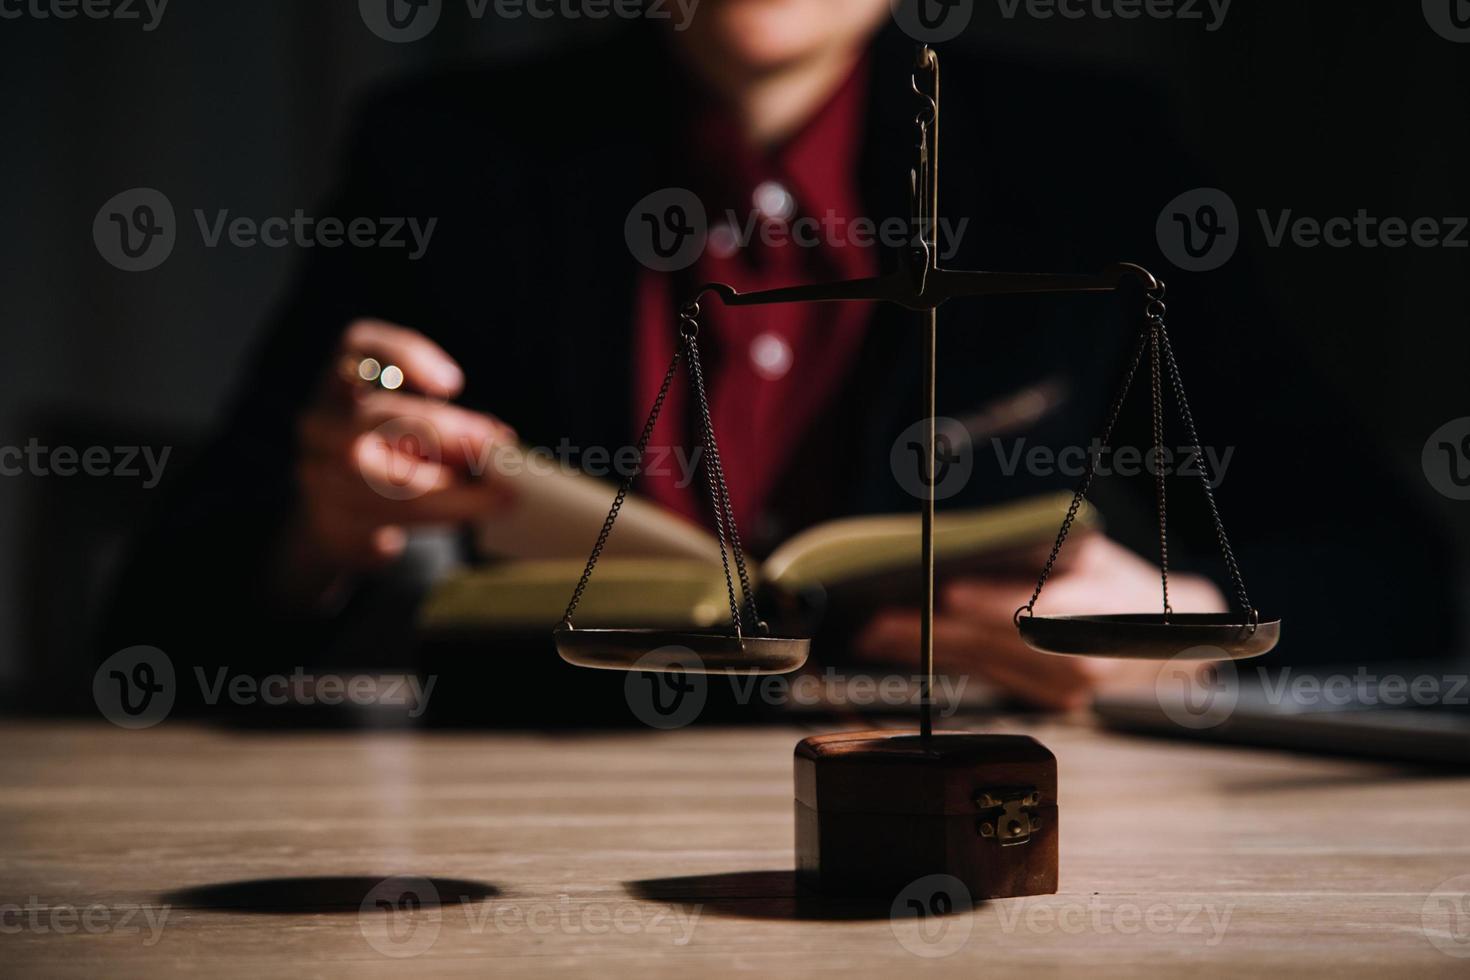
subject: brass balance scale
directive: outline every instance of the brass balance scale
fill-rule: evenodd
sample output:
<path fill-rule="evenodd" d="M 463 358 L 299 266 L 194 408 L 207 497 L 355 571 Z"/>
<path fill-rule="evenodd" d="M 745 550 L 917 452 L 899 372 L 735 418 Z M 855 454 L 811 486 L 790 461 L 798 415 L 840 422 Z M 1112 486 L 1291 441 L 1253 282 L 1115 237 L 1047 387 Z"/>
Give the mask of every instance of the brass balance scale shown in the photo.
<path fill-rule="evenodd" d="M 880 277 L 742 293 L 722 283 L 705 284 L 680 311 L 677 346 L 637 445 L 638 463 L 621 483 L 554 639 L 561 658 L 574 665 L 607 669 L 758 674 L 794 672 L 808 660 L 809 638 L 773 636 L 757 609 L 713 430 L 698 346 L 700 302 L 709 296 L 729 306 L 866 301 L 890 302 L 922 314 L 927 493 L 921 511 L 922 618 L 919 730 L 849 733 L 805 739 L 796 751 L 798 871 L 802 881 L 826 893 L 887 894 L 920 876 L 942 872 L 959 878 L 975 898 L 1047 893 L 1056 889 L 1055 758 L 1030 737 L 934 731 L 932 715 L 937 308 L 950 298 L 1116 291 L 1133 279 L 1146 297 L 1142 327 L 1099 440 L 1107 446 L 1122 406 L 1147 352 L 1152 380 L 1152 426 L 1155 445 L 1163 447 L 1163 387 L 1172 388 L 1189 447 L 1200 457 L 1200 442 L 1164 324 L 1164 283 L 1140 266 L 1123 262 L 1096 276 L 948 270 L 937 265 L 939 97 L 939 56 L 928 46 L 921 48 L 910 84 L 919 100 L 917 164 L 910 173 L 914 220 L 922 235 L 896 270 Z M 707 486 L 725 573 L 730 614 L 728 631 L 575 628 L 572 619 L 629 491 L 681 360 L 686 362 L 696 404 Z M 1119 615 L 1041 616 L 1033 612 L 1095 474 L 1091 457 L 1029 601 L 1015 612 L 1015 623 L 1025 644 L 1046 654 L 1147 659 L 1242 659 L 1264 655 L 1278 643 L 1281 621 L 1262 617 L 1251 603 L 1219 513 L 1208 473 L 1200 469 L 1201 484 L 1231 582 L 1232 613 L 1175 613 L 1169 605 L 1166 494 L 1162 468 L 1156 478 L 1161 610 Z"/>

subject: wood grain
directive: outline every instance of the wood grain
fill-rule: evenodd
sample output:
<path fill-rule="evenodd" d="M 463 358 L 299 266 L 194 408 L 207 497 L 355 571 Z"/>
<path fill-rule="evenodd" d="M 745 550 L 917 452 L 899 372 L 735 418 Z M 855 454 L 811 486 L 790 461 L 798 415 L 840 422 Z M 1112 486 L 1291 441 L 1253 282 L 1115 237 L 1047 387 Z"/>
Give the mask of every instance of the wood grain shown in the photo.
<path fill-rule="evenodd" d="M 1276 753 L 1127 739 L 1075 724 L 986 726 L 1036 735 L 1059 757 L 1062 828 L 1059 894 L 990 903 L 936 924 L 946 931 L 930 944 L 890 922 L 887 909 L 816 903 L 796 893 L 792 879 L 792 747 L 809 731 L 783 727 L 576 735 L 425 733 L 260 734 L 166 724 L 135 733 L 100 725 L 21 723 L 0 727 L 6 750 L 0 764 L 0 973 L 6 976 L 309 975 L 688 976 L 850 973 L 1044 977 L 1077 970 L 1104 976 L 1188 972 L 1196 976 L 1468 975 L 1470 962 L 1440 950 L 1470 954 L 1470 926 L 1425 897 L 1444 882 L 1470 872 L 1470 779 Z M 370 889 L 389 875 L 430 876 L 442 904 L 404 913 L 372 907 Z"/>

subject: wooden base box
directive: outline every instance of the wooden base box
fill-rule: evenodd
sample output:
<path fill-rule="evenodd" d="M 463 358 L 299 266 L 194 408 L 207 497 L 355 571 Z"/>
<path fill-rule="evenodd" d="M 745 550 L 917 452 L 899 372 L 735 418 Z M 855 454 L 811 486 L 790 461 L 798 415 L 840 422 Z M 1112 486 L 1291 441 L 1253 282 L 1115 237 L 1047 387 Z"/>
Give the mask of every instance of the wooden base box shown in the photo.
<path fill-rule="evenodd" d="M 965 884 L 974 900 L 1055 893 L 1058 879 L 1058 819 L 1055 756 L 1040 743 L 1027 736 L 935 731 L 927 740 L 912 731 L 867 731 L 809 737 L 795 751 L 796 866 L 801 885 L 833 897 L 891 897 L 921 876 L 950 874 Z"/>

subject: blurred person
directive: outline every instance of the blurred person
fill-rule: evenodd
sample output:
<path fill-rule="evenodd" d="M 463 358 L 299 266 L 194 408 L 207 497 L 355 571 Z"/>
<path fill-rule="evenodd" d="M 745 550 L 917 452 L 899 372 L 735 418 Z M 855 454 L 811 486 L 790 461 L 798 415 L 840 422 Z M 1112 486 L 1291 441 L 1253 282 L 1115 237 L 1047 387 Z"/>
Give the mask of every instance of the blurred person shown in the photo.
<path fill-rule="evenodd" d="M 297 660 L 367 642 L 386 656 L 412 642 L 412 604 L 378 601 L 375 584 L 403 563 L 412 530 L 464 524 L 506 505 L 506 490 L 468 464 L 496 444 L 632 446 L 673 349 L 677 307 L 704 280 L 749 289 L 876 274 L 892 255 L 833 231 L 813 245 L 730 240 L 720 216 L 738 215 L 735 233 L 805 216 L 849 229 L 854 219 L 907 218 L 915 100 L 908 86 L 915 44 L 891 25 L 888 0 L 704 0 L 685 32 L 638 24 L 611 41 L 539 61 L 446 73 L 393 88 L 371 99 L 350 142 L 330 214 L 438 218 L 426 255 L 410 262 L 400 249 L 313 249 L 273 324 L 209 454 L 172 492 L 120 578 L 108 643 L 154 643 L 189 662 L 270 656 Z M 1206 442 L 1237 449 L 1220 495 L 1242 564 L 1261 604 L 1324 647 L 1379 639 L 1342 621 L 1336 606 L 1364 601 L 1373 568 L 1443 551 L 1405 506 L 1386 523 L 1342 521 L 1355 506 L 1396 499 L 1397 490 L 1368 465 L 1327 501 L 1308 494 L 1325 407 L 1257 307 L 1243 323 L 1228 314 L 1245 274 L 1226 271 L 1200 284 L 1169 272 L 1152 235 L 1160 205 L 1203 180 L 1163 134 L 1161 103 L 1125 79 L 994 55 L 956 58 L 944 51 L 941 198 L 943 263 L 952 267 L 1094 273 L 1119 260 L 1137 261 L 1169 278 L 1172 332 Z M 916 509 L 889 469 L 889 446 L 919 415 L 919 339 L 910 313 L 861 303 L 730 310 L 709 302 L 700 326 L 714 420 L 742 532 L 755 552 L 823 518 Z M 1059 406 L 1016 435 L 1035 446 L 1086 446 L 1098 430 L 1138 324 L 1136 296 L 954 300 L 941 312 L 939 415 L 961 418 L 1039 386 L 1064 393 Z M 1064 709 L 1141 674 L 1113 662 L 1037 655 L 1018 640 L 1011 615 L 1030 595 L 1035 569 L 942 582 L 934 643 L 942 669 L 973 673 L 1028 704 Z M 1160 582 L 1151 558 L 1146 493 L 1103 508 L 1118 532 L 1077 541 L 1073 564 L 1052 579 L 1039 609 L 1052 613 L 1156 609 Z M 674 186 L 695 191 L 711 220 L 710 244 L 687 270 L 662 274 L 640 264 L 623 237 L 629 208 L 648 195 Z M 1176 611 L 1225 609 L 1209 527 L 1185 502 L 1198 488 L 1177 480 L 1176 565 L 1169 587 Z M 918 611 L 899 605 L 878 611 L 830 654 L 913 668 L 918 650 Z M 1000 470 L 982 442 L 969 485 L 945 506 L 975 506 L 1073 486 L 1073 477 Z M 441 459 L 399 459 L 374 430 L 403 415 L 429 420 L 445 450 Z M 404 369 L 403 389 L 366 391 L 342 377 L 342 364 L 364 355 Z M 702 521 L 709 507 L 696 488 L 644 477 L 638 492 Z M 653 443 L 694 444 L 681 379 Z M 420 495 L 390 500 L 372 486 L 407 468 Z M 1434 642 L 1445 621 L 1431 601 L 1422 642 Z M 1235 383 L 1265 370 L 1278 382 L 1269 392 Z"/>

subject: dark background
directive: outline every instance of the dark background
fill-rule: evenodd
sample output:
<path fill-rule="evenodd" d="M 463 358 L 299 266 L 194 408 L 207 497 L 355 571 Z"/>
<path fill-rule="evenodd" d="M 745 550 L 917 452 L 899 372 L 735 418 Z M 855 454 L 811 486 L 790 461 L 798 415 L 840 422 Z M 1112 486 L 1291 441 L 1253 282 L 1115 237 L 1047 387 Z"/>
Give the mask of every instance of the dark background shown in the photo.
<path fill-rule="evenodd" d="M 239 376 L 244 357 L 299 255 L 293 248 L 204 248 L 197 233 L 182 232 L 172 256 L 154 271 L 127 274 L 102 261 L 90 231 L 98 207 L 118 191 L 148 185 L 169 195 L 184 225 L 195 207 L 260 218 L 316 210 L 325 193 L 355 101 L 365 88 L 431 67 L 480 59 L 509 59 L 546 46 L 616 36 L 620 25 L 469 17 L 463 1 L 447 0 L 438 28 L 418 43 L 393 44 L 370 33 L 351 0 L 254 0 L 246 5 L 173 0 L 151 33 L 138 21 L 1 19 L 0 208 L 6 231 L 0 243 L 0 445 L 171 445 L 176 469 L 205 435 Z M 1321 461 L 1321 493 L 1331 494 L 1367 456 L 1386 455 L 1421 506 L 1470 548 L 1470 505 L 1439 496 L 1425 480 L 1419 454 L 1431 431 L 1470 412 L 1470 305 L 1464 286 L 1470 249 L 1266 248 L 1255 209 L 1324 218 L 1354 214 L 1439 219 L 1468 215 L 1470 48 L 1431 31 L 1419 4 L 1235 3 L 1217 32 L 1198 21 L 1005 18 L 994 1 L 980 4 L 965 37 L 949 44 L 1136 73 L 1167 93 L 1171 113 L 1159 130 L 1178 132 L 1239 206 L 1244 226 L 1239 263 L 1254 263 L 1276 320 L 1312 357 L 1340 406 L 1344 429 L 1365 425 L 1368 443 L 1328 430 L 1299 450 Z M 81 661 L 90 612 L 122 536 L 149 495 L 135 479 L 0 477 L 0 680 L 7 691 Z M 534 79 L 505 98 L 534 99 Z M 1075 180 L 1089 181 L 1089 160 L 1076 160 Z M 1416 569 L 1384 568 L 1383 576 L 1414 576 Z M 1098 113 L 1127 113 L 1130 106 L 1097 105 Z M 1164 183 L 1158 208 L 1176 191 Z"/>

